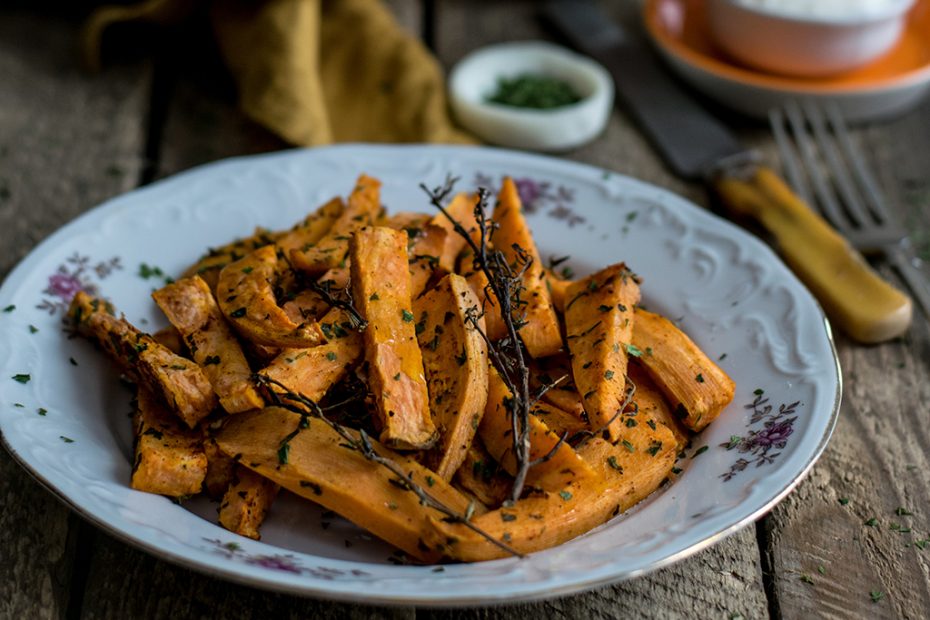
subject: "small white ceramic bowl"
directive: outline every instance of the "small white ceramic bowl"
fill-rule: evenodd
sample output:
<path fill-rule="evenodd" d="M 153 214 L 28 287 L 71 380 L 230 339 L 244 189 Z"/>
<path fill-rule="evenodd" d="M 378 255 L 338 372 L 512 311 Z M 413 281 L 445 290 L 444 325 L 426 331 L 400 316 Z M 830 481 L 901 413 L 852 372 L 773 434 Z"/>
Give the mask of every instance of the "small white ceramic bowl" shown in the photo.
<path fill-rule="evenodd" d="M 840 13 L 792 10 L 786 3 L 773 2 L 766 6 L 733 0 L 708 0 L 708 16 L 710 32 L 723 50 L 748 65 L 771 72 L 806 77 L 823 77 L 848 71 L 864 65 L 890 50 L 900 37 L 908 10 L 913 6 L 915 0 L 889 0 L 884 6 L 872 11 L 858 10 L 851 5 Z"/>
<path fill-rule="evenodd" d="M 609 117 L 613 102 L 614 87 L 609 73 L 599 64 L 562 47 L 542 42 L 515 42 L 484 47 L 468 55 L 453 68 L 449 78 L 450 101 L 456 117 L 461 124 L 487 142 L 514 148 L 547 151 L 568 150 L 590 141 L 602 132 Z M 571 85 L 581 98 L 579 102 L 556 108 L 543 110 L 515 107 L 485 101 L 497 90 L 499 78 L 513 78 L 525 74 L 538 74 L 557 78 Z"/>

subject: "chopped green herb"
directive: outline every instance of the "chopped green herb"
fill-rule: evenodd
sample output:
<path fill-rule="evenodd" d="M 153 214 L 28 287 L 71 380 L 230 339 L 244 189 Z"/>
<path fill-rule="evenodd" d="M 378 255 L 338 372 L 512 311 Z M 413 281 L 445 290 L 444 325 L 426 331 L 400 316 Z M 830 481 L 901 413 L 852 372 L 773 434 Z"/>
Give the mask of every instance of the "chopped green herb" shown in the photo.
<path fill-rule="evenodd" d="M 427 485 L 430 487 L 434 486 L 435 482 L 435 479 L 431 476 L 426 474 L 425 478 Z"/>
<path fill-rule="evenodd" d="M 529 73 L 524 73 L 515 77 L 498 77 L 496 92 L 486 97 L 486 102 L 516 107 L 539 109 L 552 109 L 576 103 L 582 99 L 569 82 L 551 76 Z"/>
<path fill-rule="evenodd" d="M 878 524 L 878 520 L 874 517 L 869 519 L 864 522 L 864 525 L 871 527 L 876 527 Z"/>
<path fill-rule="evenodd" d="M 895 511 L 895 514 L 899 516 L 913 516 L 914 513 L 902 507 L 898 507 Z"/>
<path fill-rule="evenodd" d="M 808 574 L 801 574 L 800 579 L 805 583 L 813 585 L 814 581 L 812 577 Z"/>
<path fill-rule="evenodd" d="M 600 305 L 598 308 L 599 311 L 603 313 L 609 312 L 612 310 L 612 306 L 604 305 Z"/>
<path fill-rule="evenodd" d="M 289 447 L 290 447 L 288 442 L 283 442 L 279 448 L 277 453 L 278 459 L 280 464 L 287 464 L 289 456 Z"/>
<path fill-rule="evenodd" d="M 613 469 L 623 474 L 623 468 L 619 464 L 615 456 L 611 456 L 607 458 L 607 464 Z"/>
<path fill-rule="evenodd" d="M 28 327 L 30 333 L 33 334 L 37 333 L 40 330 L 34 326 L 30 324 Z"/>
<path fill-rule="evenodd" d="M 13 304 L 11 304 L 7 306 L 1 310 L 5 313 L 9 313 L 13 311 L 17 307 Z"/>
<path fill-rule="evenodd" d="M 878 590 L 869 591 L 870 597 L 873 603 L 877 603 L 879 601 L 884 597 L 884 593 Z"/>
<path fill-rule="evenodd" d="M 631 454 L 635 451 L 634 445 L 627 440 L 625 439 L 621 441 L 623 445 Z"/>
<path fill-rule="evenodd" d="M 613 379 L 614 375 L 615 375 L 614 371 L 610 370 L 609 370 L 604 373 L 604 379 L 609 380 Z"/>
<path fill-rule="evenodd" d="M 922 550 L 924 550 L 929 544 L 930 546 L 930 538 L 926 538 L 928 539 L 923 539 L 915 541 L 915 545 Z"/>
<path fill-rule="evenodd" d="M 78 366 L 78 362 L 73 357 L 69 357 L 69 363 L 73 366 Z"/>
<path fill-rule="evenodd" d="M 64 436 L 60 436 L 60 439 L 65 443 L 74 443 L 74 440 L 68 437 Z"/>
<path fill-rule="evenodd" d="M 708 450 L 709 446 L 706 445 L 701 447 L 692 455 L 692 459 L 702 454 Z"/>
<path fill-rule="evenodd" d="M 17 402 L 18 403 L 14 403 L 14 407 L 19 408 L 25 408 L 25 405 Z"/>
<path fill-rule="evenodd" d="M 252 272 L 254 268 L 255 267 L 249 266 L 242 268 L 242 270 L 241 271 L 246 274 L 248 274 Z"/>
<path fill-rule="evenodd" d="M 657 441 L 653 441 L 647 451 L 651 456 L 655 457 L 661 449 L 663 445 L 661 441 L 655 440 Z"/>
<path fill-rule="evenodd" d="M 31 376 L 28 374 L 17 374 L 10 377 L 14 380 L 22 384 L 26 384 L 31 380 Z"/>
<path fill-rule="evenodd" d="M 415 318 L 413 314 L 409 311 L 403 308 L 402 313 L 402 320 L 405 322 L 413 322 Z"/>
<path fill-rule="evenodd" d="M 48 410 L 42 407 L 39 407 L 37 410 L 37 414 L 41 416 L 46 416 Z"/>
<path fill-rule="evenodd" d="M 696 381 L 699 383 L 704 383 L 705 381 L 704 377 L 703 377 L 702 373 L 698 373 L 696 376 Z"/>
<path fill-rule="evenodd" d="M 727 353 L 723 353 L 718 357 L 718 361 L 722 361 L 727 358 L 728 354 Z"/>
<path fill-rule="evenodd" d="M 628 354 L 634 357 L 640 357 L 644 354 L 639 348 L 632 344 L 625 344 L 625 347 Z"/>
<path fill-rule="evenodd" d="M 763 395 L 764 394 L 764 390 L 760 388 L 759 389 L 755 389 L 753 392 L 754 395 L 759 396 Z"/>
<path fill-rule="evenodd" d="M 376 301 L 380 299 L 379 295 L 376 293 L 372 293 L 369 298 L 369 301 Z"/>
<path fill-rule="evenodd" d="M 823 565 L 819 565 L 817 571 L 818 569 L 818 573 L 822 575 L 825 575 L 826 571 L 824 566 Z"/>
<path fill-rule="evenodd" d="M 840 504 L 841 505 L 845 506 L 849 504 L 849 499 L 845 497 L 843 497 L 838 500 Z"/>
<path fill-rule="evenodd" d="M 517 518 L 515 514 L 501 512 L 501 517 L 502 521 L 507 522 L 515 521 Z"/>
<path fill-rule="evenodd" d="M 634 418 L 627 418 L 625 423 L 628 428 L 636 427 L 638 423 L 636 419 Z"/>
<path fill-rule="evenodd" d="M 331 351 L 326 353 L 326 357 L 328 361 L 334 361 L 337 359 L 337 355 L 335 352 Z"/>
<path fill-rule="evenodd" d="M 230 315 L 233 318 L 240 318 L 246 315 L 246 309 L 245 307 L 241 307 L 231 312 Z"/>
<path fill-rule="evenodd" d="M 563 490 L 559 492 L 560 497 L 565 501 L 568 501 L 572 499 L 573 495 L 568 491 Z"/>
<path fill-rule="evenodd" d="M 400 379 L 401 375 L 400 371 L 393 376 L 393 379 L 396 381 Z"/>

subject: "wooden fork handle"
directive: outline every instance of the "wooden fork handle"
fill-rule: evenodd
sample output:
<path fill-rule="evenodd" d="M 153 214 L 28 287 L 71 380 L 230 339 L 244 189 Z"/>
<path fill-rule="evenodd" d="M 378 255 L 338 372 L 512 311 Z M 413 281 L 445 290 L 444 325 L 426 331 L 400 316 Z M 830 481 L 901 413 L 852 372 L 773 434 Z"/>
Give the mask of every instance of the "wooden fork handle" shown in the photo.
<path fill-rule="evenodd" d="M 784 259 L 820 302 L 833 322 L 850 336 L 863 343 L 877 343 L 899 336 L 907 330 L 912 319 L 913 305 L 909 297 L 880 277 L 856 250 L 793 192 L 777 174 L 765 167 L 758 167 L 748 175 L 724 174 L 717 177 L 713 183 L 723 203 L 733 216 L 752 216 L 774 236 Z"/>

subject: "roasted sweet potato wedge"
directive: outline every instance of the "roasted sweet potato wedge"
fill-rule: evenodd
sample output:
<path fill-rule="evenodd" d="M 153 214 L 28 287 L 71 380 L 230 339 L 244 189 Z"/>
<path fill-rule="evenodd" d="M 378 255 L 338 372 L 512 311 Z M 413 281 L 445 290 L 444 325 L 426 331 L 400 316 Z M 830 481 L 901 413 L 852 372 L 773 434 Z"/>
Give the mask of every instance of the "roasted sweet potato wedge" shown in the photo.
<path fill-rule="evenodd" d="M 592 428 L 597 429 L 609 424 L 608 430 L 613 441 L 619 439 L 620 419 L 616 417 L 626 398 L 626 378 L 628 348 L 632 340 L 634 307 L 641 297 L 635 275 L 622 263 L 613 265 L 574 283 L 568 289 L 568 299 L 565 306 L 566 337 L 571 351 L 574 381 L 582 397 Z"/>
<path fill-rule="evenodd" d="M 228 265 L 221 271 L 217 287 L 217 302 L 224 315 L 239 333 L 258 344 L 275 347 L 311 347 L 323 342 L 323 334 L 318 324 L 314 321 L 294 323 L 283 309 L 277 305 L 273 283 L 277 280 L 278 256 L 274 245 L 262 247 L 245 257 Z"/>
<path fill-rule="evenodd" d="M 276 240 L 276 244 L 282 256 L 290 257 L 292 252 L 307 252 L 329 233 L 335 223 L 345 210 L 345 204 L 341 198 L 336 197 L 326 203 Z"/>
<path fill-rule="evenodd" d="M 577 454 L 594 470 L 595 478 L 570 483 L 560 491 L 533 495 L 518 501 L 511 507 L 504 507 L 473 518 L 473 523 L 486 533 L 521 553 L 529 553 L 559 545 L 588 531 L 641 501 L 657 489 L 668 476 L 676 457 L 675 443 L 670 431 L 659 425 L 654 430 L 646 424 L 627 430 L 625 441 L 615 445 L 597 437 L 578 447 Z M 428 521 L 431 529 L 424 538 L 425 545 L 449 559 L 471 562 L 508 557 L 508 552 L 463 526 L 432 518 Z"/>
<path fill-rule="evenodd" d="M 562 443 L 559 447 L 560 436 L 548 428 L 540 417 L 530 415 L 530 461 L 537 461 L 548 455 L 549 459 L 531 467 L 526 480 L 527 484 L 549 491 L 557 492 L 570 485 L 596 478 L 596 474 L 568 443 Z M 495 369 L 491 368 L 489 374 L 487 405 L 478 432 L 489 453 L 496 459 L 509 474 L 515 475 L 517 466 L 513 448 L 512 415 L 507 404 L 513 397 Z"/>
<path fill-rule="evenodd" d="M 193 265 L 184 271 L 181 277 L 190 277 L 198 274 L 207 283 L 211 290 L 215 290 L 220 271 L 227 265 L 244 257 L 259 248 L 276 242 L 284 233 L 275 232 L 262 228 L 257 228 L 251 236 L 239 239 L 218 248 L 212 248 Z"/>
<path fill-rule="evenodd" d="M 694 431 L 700 431 L 713 421 L 732 400 L 735 392 L 735 384 L 691 339 L 666 318 L 637 308 L 632 341 L 640 353 L 638 360 L 669 400 L 676 415 L 684 425 Z"/>
<path fill-rule="evenodd" d="M 219 509 L 219 523 L 229 531 L 257 540 L 261 539 L 259 530 L 279 490 L 279 486 L 271 480 L 240 465 L 235 465 L 233 479 L 222 499 Z"/>
<path fill-rule="evenodd" d="M 473 439 L 487 402 L 488 368 L 487 346 L 482 336 L 466 319 L 467 314 L 477 309 L 478 301 L 467 282 L 459 275 L 449 274 L 413 305 L 417 332 L 426 374 L 431 411 L 440 433 L 439 443 L 427 454 L 427 465 L 445 480 L 450 480 L 461 464 Z M 479 328 L 483 328 L 483 320 L 479 318 Z"/>
<path fill-rule="evenodd" d="M 518 333 L 531 357 L 538 358 L 556 354 L 562 350 L 563 344 L 557 316 L 551 302 L 548 288 L 546 284 L 543 264 L 523 214 L 521 202 L 515 183 L 508 176 L 503 183 L 493 215 L 493 220 L 499 227 L 493 234 L 494 247 L 504 253 L 508 262 L 518 271 L 518 255 L 515 246 L 520 248 L 531 261 L 524 273 L 523 280 L 525 288 L 522 298 L 526 305 L 519 309 L 514 309 L 514 313 L 524 313 L 526 323 Z"/>
<path fill-rule="evenodd" d="M 172 324 L 182 335 L 192 357 L 203 369 L 223 407 L 228 413 L 236 413 L 264 406 L 264 402 L 253 385 L 250 368 L 240 345 L 216 303 L 209 286 L 197 275 L 171 283 L 154 292 L 152 296 Z"/>
<path fill-rule="evenodd" d="M 319 276 L 330 268 L 344 267 L 349 248 L 349 240 L 354 232 L 372 223 L 380 211 L 380 181 L 361 174 L 348 200 L 345 209 L 333 223 L 327 234 L 315 244 L 308 247 L 294 249 L 290 252 L 289 257 L 294 267 L 312 276 Z"/>
<path fill-rule="evenodd" d="M 459 255 L 466 246 L 466 239 L 462 235 L 455 231 L 452 221 L 444 213 L 439 213 L 432 218 L 431 223 L 447 230 L 442 251 L 439 256 L 439 268 L 448 274 L 454 271 L 456 262 Z M 480 235 L 474 212 L 475 205 L 478 198 L 476 194 L 466 193 L 458 193 L 445 207 L 447 214 L 475 239 Z"/>
<path fill-rule="evenodd" d="M 363 350 L 362 335 L 350 327 L 343 311 L 334 308 L 321 319 L 321 326 L 332 335 L 328 343 L 319 346 L 302 349 L 285 349 L 267 366 L 259 371 L 260 374 L 279 382 L 291 390 L 315 401 L 321 400 L 331 387 L 345 377 L 347 372 L 361 357 Z"/>
<path fill-rule="evenodd" d="M 496 507 L 501 505 L 509 496 L 514 480 L 501 467 L 487 451 L 479 437 L 476 437 L 466 452 L 466 456 L 454 477 L 454 485 L 470 494 L 487 507 Z"/>
<path fill-rule="evenodd" d="M 350 247 L 352 293 L 356 307 L 369 323 L 363 334 L 370 386 L 376 403 L 382 442 L 392 447 L 404 449 L 427 449 L 436 441 L 437 433 L 429 409 L 429 402 L 422 358 L 415 334 L 415 316 L 412 310 L 406 233 L 382 227 L 360 229 L 353 237 Z"/>
<path fill-rule="evenodd" d="M 284 409 L 272 407 L 231 417 L 216 439 L 221 449 L 244 465 L 291 491 L 330 509 L 415 557 L 427 562 L 437 561 L 440 556 L 422 545 L 422 534 L 430 517 L 442 518 L 442 514 L 421 504 L 416 495 L 405 488 L 389 470 L 365 458 L 363 454 L 347 445 L 344 438 L 320 420 L 311 418 L 307 429 L 298 430 L 299 416 Z M 468 508 L 468 500 L 438 476 L 415 461 L 392 452 L 377 442 L 371 441 L 374 451 L 399 464 L 416 483 L 451 509 L 463 515 Z"/>
<path fill-rule="evenodd" d="M 183 497 L 199 493 L 206 475 L 208 463 L 203 447 L 202 437 L 199 431 L 183 428 L 175 416 L 147 389 L 143 387 L 137 392 L 136 409 L 133 418 L 135 447 L 131 483 L 132 489 L 174 497 Z"/>
<path fill-rule="evenodd" d="M 665 398 L 658 387 L 648 374 L 635 359 L 628 365 L 628 375 L 631 381 L 637 386 L 632 401 L 640 421 L 653 419 L 667 427 L 675 437 L 679 450 L 685 447 L 690 439 L 691 433 L 674 415 Z"/>
<path fill-rule="evenodd" d="M 146 334 L 141 332 L 124 319 L 113 316 L 111 306 L 103 300 L 91 297 L 81 290 L 73 298 L 69 311 L 69 317 L 77 332 L 96 341 L 127 376 L 157 395 L 191 428 L 210 413 L 217 403 L 216 396 L 207 377 L 197 364 L 173 353 Z"/>

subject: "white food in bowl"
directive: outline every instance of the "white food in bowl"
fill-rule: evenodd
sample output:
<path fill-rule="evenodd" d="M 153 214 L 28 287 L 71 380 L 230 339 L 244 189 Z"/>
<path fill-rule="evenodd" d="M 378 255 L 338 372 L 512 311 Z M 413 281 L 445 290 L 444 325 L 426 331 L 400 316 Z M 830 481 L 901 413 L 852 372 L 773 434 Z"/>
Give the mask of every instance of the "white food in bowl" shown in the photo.
<path fill-rule="evenodd" d="M 913 6 L 914 0 L 709 0 L 708 16 L 710 31 L 722 49 L 744 63 L 770 72 L 809 77 L 823 77 L 855 69 L 879 57 L 891 49 L 901 36 L 907 11 Z"/>
<path fill-rule="evenodd" d="M 515 148 L 549 151 L 567 150 L 581 145 L 595 138 L 605 128 L 613 102 L 613 83 L 607 71 L 599 64 L 562 47 L 542 42 L 515 42 L 485 47 L 467 56 L 454 67 L 449 78 L 450 101 L 456 117 L 461 124 L 487 142 Z M 581 98 L 580 102 L 550 109 L 523 108 L 488 102 L 487 98 L 495 92 L 500 78 L 514 78 L 525 74 L 545 75 L 568 83 Z"/>

